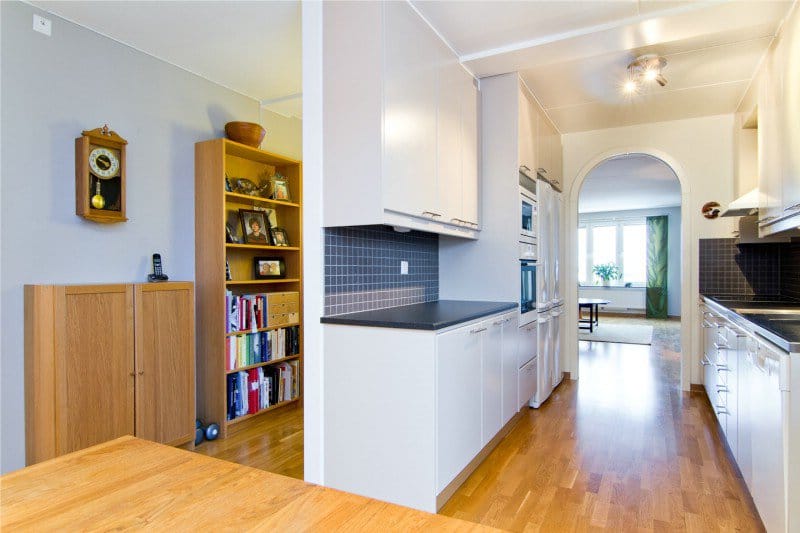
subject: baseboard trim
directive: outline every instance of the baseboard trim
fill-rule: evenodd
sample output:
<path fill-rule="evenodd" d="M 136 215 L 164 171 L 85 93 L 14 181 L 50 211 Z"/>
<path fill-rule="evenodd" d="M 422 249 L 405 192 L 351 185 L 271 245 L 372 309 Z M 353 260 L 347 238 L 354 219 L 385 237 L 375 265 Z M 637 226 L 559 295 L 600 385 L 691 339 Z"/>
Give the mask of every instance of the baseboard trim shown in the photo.
<path fill-rule="evenodd" d="M 436 496 L 436 510 L 438 512 L 468 478 L 521 419 L 527 408 L 523 408 L 509 420 L 507 424 L 502 428 L 458 475 Z"/>

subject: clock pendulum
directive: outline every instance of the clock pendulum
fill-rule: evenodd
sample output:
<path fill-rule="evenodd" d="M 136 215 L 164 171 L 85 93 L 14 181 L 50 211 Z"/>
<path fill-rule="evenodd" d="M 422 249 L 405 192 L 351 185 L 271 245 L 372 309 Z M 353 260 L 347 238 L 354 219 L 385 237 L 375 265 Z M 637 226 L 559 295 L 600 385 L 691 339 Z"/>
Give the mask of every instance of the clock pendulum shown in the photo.
<path fill-rule="evenodd" d="M 96 182 L 95 195 L 91 199 L 91 203 L 94 208 L 99 209 L 103 209 L 105 205 L 105 200 L 101 193 L 101 182 L 98 178 Z"/>

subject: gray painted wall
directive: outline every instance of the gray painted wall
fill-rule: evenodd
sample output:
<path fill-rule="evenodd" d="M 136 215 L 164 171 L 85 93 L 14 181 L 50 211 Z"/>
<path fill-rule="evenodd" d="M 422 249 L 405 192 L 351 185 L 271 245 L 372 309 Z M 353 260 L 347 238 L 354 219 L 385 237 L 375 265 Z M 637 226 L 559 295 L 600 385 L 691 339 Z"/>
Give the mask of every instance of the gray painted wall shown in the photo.
<path fill-rule="evenodd" d="M 619 211 L 608 212 L 586 213 L 579 214 L 579 220 L 584 221 L 614 218 L 640 217 L 668 215 L 668 316 L 680 316 L 681 293 L 680 288 L 680 271 L 682 263 L 681 242 L 681 207 L 675 207 L 663 208 Z"/>
<path fill-rule="evenodd" d="M 7 472 L 24 466 L 23 316 L 23 284 L 144 281 L 152 252 L 161 252 L 166 272 L 174 280 L 194 280 L 194 143 L 223 135 L 223 125 L 231 120 L 260 121 L 270 133 L 262 147 L 300 158 L 300 124 L 259 110 L 258 102 L 52 15 L 52 38 L 32 31 L 32 14 L 41 11 L 19 2 L 0 2 L 1 134 L 0 241 L 0 335 L 0 471 Z M 83 131 L 107 124 L 128 140 L 127 159 L 128 185 L 127 207 L 129 222 L 105 226 L 85 221 L 74 214 L 74 140 Z M 287 130 L 291 140 L 280 137 Z"/>

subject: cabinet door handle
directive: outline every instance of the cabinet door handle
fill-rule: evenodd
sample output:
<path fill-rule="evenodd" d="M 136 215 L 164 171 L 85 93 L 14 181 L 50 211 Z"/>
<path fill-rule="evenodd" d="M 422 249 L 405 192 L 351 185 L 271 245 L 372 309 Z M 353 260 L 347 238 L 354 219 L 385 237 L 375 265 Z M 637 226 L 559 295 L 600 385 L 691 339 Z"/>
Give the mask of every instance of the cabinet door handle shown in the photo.
<path fill-rule="evenodd" d="M 522 165 L 518 168 L 520 168 L 520 170 L 525 170 L 530 171 L 530 168 L 526 165 Z"/>
<path fill-rule="evenodd" d="M 784 211 L 792 211 L 800 209 L 800 203 L 798 203 L 791 206 L 784 208 Z"/>
<path fill-rule="evenodd" d="M 727 407 L 723 406 L 717 405 L 716 408 L 717 408 L 716 413 L 718 415 L 729 415 L 729 413 L 726 408 Z"/>
<path fill-rule="evenodd" d="M 503 324 L 507 322 L 509 320 L 507 319 L 505 320 L 501 320 L 493 322 L 494 327 L 495 326 L 498 326 Z"/>
<path fill-rule="evenodd" d="M 776 216 L 769 216 L 758 220 L 757 221 L 758 224 L 764 224 L 777 218 Z"/>
<path fill-rule="evenodd" d="M 545 168 L 539 167 L 538 169 L 537 167 L 537 172 L 543 174 L 547 174 L 547 172 Z"/>
<path fill-rule="evenodd" d="M 702 324 L 702 328 L 709 329 L 715 327 L 714 325 L 709 322 L 705 320 L 704 320 Z"/>
<path fill-rule="evenodd" d="M 431 217 L 442 216 L 438 214 L 430 211 L 423 211 L 422 214 L 423 216 L 428 215 L 430 215 Z"/>
<path fill-rule="evenodd" d="M 476 334 L 487 330 L 486 326 L 482 328 L 477 329 L 473 330 L 470 330 L 471 335 L 472 334 Z"/>
<path fill-rule="evenodd" d="M 711 363 L 704 357 L 700 362 L 701 365 L 705 367 L 705 366 L 709 366 L 713 363 Z"/>

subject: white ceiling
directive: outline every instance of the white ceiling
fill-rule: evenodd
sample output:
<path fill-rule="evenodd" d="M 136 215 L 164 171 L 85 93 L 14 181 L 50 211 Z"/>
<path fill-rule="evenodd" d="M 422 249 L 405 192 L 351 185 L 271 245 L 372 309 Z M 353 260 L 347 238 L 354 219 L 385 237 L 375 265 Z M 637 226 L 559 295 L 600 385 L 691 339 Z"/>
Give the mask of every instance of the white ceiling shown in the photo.
<path fill-rule="evenodd" d="M 559 130 L 563 133 L 734 112 L 774 34 L 793 1 L 762 0 L 677 2 L 656 0 L 492 2 L 417 0 L 413 4 L 454 48 L 464 64 L 480 78 L 518 70 Z M 656 86 L 635 97 L 624 97 L 619 89 L 629 62 L 643 53 L 655 53 L 665 56 L 669 63 L 663 72 L 669 83 L 663 88 Z"/>
<path fill-rule="evenodd" d="M 610 211 L 619 211 L 680 206 L 681 202 L 680 184 L 671 167 L 659 159 L 643 154 L 632 154 L 611 158 L 602 162 L 587 175 L 580 192 L 579 201 L 579 213 L 590 213 Z"/>
<path fill-rule="evenodd" d="M 460 0 L 412 0 L 412 4 L 451 45 L 467 67 L 479 77 L 518 71 L 562 133 L 733 112 L 745 91 L 782 18 L 786 15 L 793 0 L 700 0 L 684 1 L 652 0 L 542 0 L 520 1 Z M 301 117 L 301 30 L 299 1 L 76 1 L 32 0 L 32 4 L 263 102 L 264 107 L 288 116 Z M 642 53 L 664 54 L 669 62 L 664 74 L 670 83 L 630 99 L 621 96 L 618 87 L 630 59 Z"/>
<path fill-rule="evenodd" d="M 171 63 L 261 102 L 267 108 L 287 116 L 301 116 L 301 26 L 299 1 L 64 1 L 47 1 L 33 0 L 33 5 Z"/>

